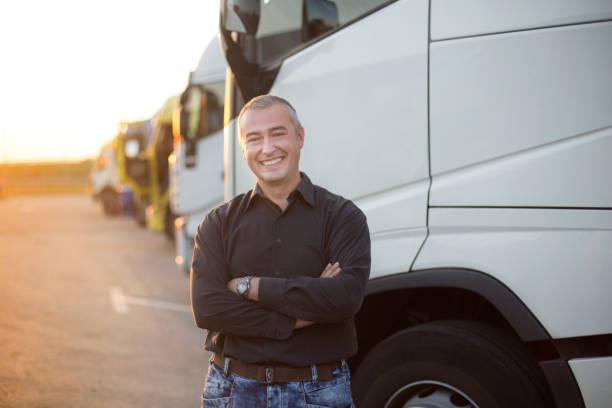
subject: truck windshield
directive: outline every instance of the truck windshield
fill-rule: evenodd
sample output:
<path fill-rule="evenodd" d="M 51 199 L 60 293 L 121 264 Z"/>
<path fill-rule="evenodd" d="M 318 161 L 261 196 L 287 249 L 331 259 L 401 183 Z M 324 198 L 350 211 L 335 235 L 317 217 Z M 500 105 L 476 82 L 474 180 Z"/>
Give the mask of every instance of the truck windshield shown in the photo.
<path fill-rule="evenodd" d="M 285 54 L 298 47 L 302 42 L 301 34 L 302 20 L 302 0 L 271 0 L 261 2 L 260 17 L 257 34 L 255 36 L 255 42 L 252 49 L 245 49 L 245 56 L 248 61 L 260 65 L 265 65 L 281 57 Z"/>
<path fill-rule="evenodd" d="M 204 88 L 207 97 L 206 100 L 207 101 L 205 109 L 206 121 L 206 128 L 204 131 L 204 136 L 217 132 L 223 128 L 224 98 L 225 82 L 223 81 L 222 81 L 208 83 Z"/>
<path fill-rule="evenodd" d="M 305 44 L 311 42 L 329 31 L 351 22 L 391 1 L 389 0 L 259 0 L 259 16 L 256 34 L 250 34 L 233 31 L 230 26 L 221 28 L 229 33 L 232 40 L 240 49 L 244 61 L 261 67 L 269 65 L 280 60 Z M 232 2 L 226 0 L 226 4 Z"/>
<path fill-rule="evenodd" d="M 225 85 L 223 80 L 217 82 L 210 82 L 205 85 L 193 86 L 187 90 L 183 98 L 183 103 L 181 107 L 181 121 L 184 125 L 181 131 L 181 135 L 184 139 L 191 140 L 199 139 L 207 136 L 223 128 L 224 94 Z"/>

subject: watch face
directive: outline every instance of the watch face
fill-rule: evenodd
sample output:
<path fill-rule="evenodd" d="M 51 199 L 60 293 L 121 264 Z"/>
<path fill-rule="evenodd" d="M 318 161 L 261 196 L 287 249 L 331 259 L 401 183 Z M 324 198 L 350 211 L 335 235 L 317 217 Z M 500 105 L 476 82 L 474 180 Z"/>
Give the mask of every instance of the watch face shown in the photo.
<path fill-rule="evenodd" d="M 237 287 L 237 290 L 239 294 L 243 294 L 246 292 L 247 288 L 247 286 L 245 282 L 244 281 L 240 281 Z"/>

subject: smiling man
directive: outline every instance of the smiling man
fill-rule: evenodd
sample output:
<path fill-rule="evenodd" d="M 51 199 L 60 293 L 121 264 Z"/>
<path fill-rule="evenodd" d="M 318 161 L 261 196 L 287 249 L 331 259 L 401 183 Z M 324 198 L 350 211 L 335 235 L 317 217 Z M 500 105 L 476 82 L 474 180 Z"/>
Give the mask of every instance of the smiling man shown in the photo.
<path fill-rule="evenodd" d="M 304 407 L 309 406 L 352 407 L 347 359 L 358 351 L 353 319 L 362 302 L 370 268 L 370 240 L 365 216 L 352 202 L 313 184 L 299 169 L 300 152 L 305 140 L 305 133 L 294 109 L 285 99 L 265 94 L 245 104 L 238 118 L 240 143 L 244 158 L 258 181 L 253 189 L 214 209 L 203 220 L 196 235 L 191 277 L 191 299 L 196 325 L 208 330 L 204 347 L 213 353 L 203 392 L 203 407 Z"/>

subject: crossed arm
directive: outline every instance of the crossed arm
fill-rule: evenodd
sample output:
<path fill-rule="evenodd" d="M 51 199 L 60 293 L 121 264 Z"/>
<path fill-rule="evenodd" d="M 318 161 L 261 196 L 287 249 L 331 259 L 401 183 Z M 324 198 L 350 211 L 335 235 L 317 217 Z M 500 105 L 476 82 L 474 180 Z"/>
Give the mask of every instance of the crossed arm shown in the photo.
<path fill-rule="evenodd" d="M 220 218 L 218 213 L 209 214 L 198 230 L 196 235 L 191 277 L 191 302 L 197 326 L 208 330 L 237 335 L 281 339 L 287 339 L 293 331 L 317 323 L 332 323 L 351 318 L 357 312 L 364 295 L 370 267 L 369 234 L 363 214 L 357 210 L 337 221 L 341 227 L 336 228 L 337 234 L 330 237 L 330 253 L 337 262 L 327 265 L 318 278 L 305 276 L 296 278 L 257 277 L 252 279 L 247 300 L 236 294 L 236 287 L 240 278 L 229 279 L 229 266 L 224 258 Z"/>
<path fill-rule="evenodd" d="M 257 302 L 259 299 L 259 289 L 260 277 L 253 277 L 250 282 L 250 286 L 246 295 L 247 299 Z M 327 264 L 324 270 L 319 278 L 331 278 L 337 276 L 342 271 L 338 261 L 333 264 Z M 242 278 L 234 278 L 227 283 L 227 288 L 231 291 L 238 295 L 237 287 L 239 282 Z M 297 329 L 309 326 L 316 322 L 303 320 L 298 318 L 296 321 L 294 328 Z"/>

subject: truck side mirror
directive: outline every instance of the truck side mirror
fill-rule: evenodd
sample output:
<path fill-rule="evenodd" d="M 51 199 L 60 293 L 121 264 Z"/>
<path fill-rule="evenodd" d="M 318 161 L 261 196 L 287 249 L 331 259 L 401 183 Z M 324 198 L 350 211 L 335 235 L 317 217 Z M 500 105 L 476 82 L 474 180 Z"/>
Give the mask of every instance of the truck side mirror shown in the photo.
<path fill-rule="evenodd" d="M 198 113 L 199 115 L 198 132 L 198 136 L 203 137 L 209 133 L 208 114 L 208 92 L 202 92 L 200 100 L 200 108 Z"/>
<path fill-rule="evenodd" d="M 221 7 L 221 25 L 226 31 L 254 35 L 257 33 L 260 16 L 260 0 L 222 0 Z"/>
<path fill-rule="evenodd" d="M 303 35 L 303 41 L 306 42 L 318 37 L 324 33 L 339 26 L 339 20 L 338 9 L 336 3 L 330 0 L 304 0 L 303 7 L 303 27 L 302 31 Z"/>
<path fill-rule="evenodd" d="M 180 138 L 185 138 L 186 140 L 188 128 L 188 119 L 189 113 L 187 109 L 185 109 L 185 106 L 182 106 L 177 116 L 178 116 L 178 125 Z"/>

